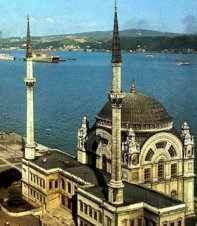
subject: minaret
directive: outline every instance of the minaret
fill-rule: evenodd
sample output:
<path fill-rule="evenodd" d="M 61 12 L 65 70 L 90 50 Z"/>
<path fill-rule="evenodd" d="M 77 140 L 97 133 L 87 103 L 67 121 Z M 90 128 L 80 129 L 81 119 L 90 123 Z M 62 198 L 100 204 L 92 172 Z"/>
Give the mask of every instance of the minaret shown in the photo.
<path fill-rule="evenodd" d="M 117 204 L 118 205 L 123 203 L 123 190 L 124 186 L 122 181 L 121 152 L 121 113 L 122 103 L 124 96 L 121 90 L 121 53 L 119 33 L 118 22 L 117 9 L 117 5 L 115 0 L 115 4 L 114 27 L 113 33 L 112 54 L 112 68 L 113 72 L 112 83 L 112 89 L 109 95 L 109 99 L 111 103 L 112 109 L 112 152 L 111 175 L 111 179 L 108 185 L 108 201 L 113 204 Z"/>
<path fill-rule="evenodd" d="M 26 50 L 26 74 L 25 83 L 27 90 L 27 109 L 26 128 L 26 136 L 25 155 L 25 159 L 30 160 L 35 158 L 35 150 L 34 131 L 34 119 L 33 100 L 33 89 L 35 82 L 36 82 L 34 76 L 33 78 L 33 73 L 32 54 L 32 47 L 31 43 L 30 30 L 29 17 L 27 17 L 27 31 Z"/>

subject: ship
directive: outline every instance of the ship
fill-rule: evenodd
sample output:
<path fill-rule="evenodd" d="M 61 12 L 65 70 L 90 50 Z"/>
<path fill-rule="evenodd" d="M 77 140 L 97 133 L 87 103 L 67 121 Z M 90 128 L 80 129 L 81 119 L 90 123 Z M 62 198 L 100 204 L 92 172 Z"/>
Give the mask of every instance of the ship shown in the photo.
<path fill-rule="evenodd" d="M 35 62 L 50 63 L 59 63 L 60 59 L 60 57 L 58 56 L 54 56 L 44 52 L 34 52 L 32 55 L 32 60 Z"/>
<path fill-rule="evenodd" d="M 176 61 L 176 64 L 179 66 L 189 66 L 191 63 L 187 61 Z"/>
<path fill-rule="evenodd" d="M 14 61 L 15 59 L 15 57 L 8 54 L 6 54 L 2 53 L 1 55 L 0 53 L 0 60 Z"/>

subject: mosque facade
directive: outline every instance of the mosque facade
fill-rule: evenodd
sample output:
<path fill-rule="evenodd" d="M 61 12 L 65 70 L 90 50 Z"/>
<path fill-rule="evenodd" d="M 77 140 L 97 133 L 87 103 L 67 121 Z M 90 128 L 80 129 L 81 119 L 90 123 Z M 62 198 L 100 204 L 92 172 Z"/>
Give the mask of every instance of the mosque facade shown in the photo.
<path fill-rule="evenodd" d="M 53 149 L 41 153 L 37 148 L 34 139 L 33 89 L 35 82 L 33 75 L 32 54 L 29 19 L 27 33 L 27 77 L 24 82 L 27 87 L 27 137 L 24 156 L 22 163 L 22 193 L 24 198 L 36 208 L 42 208 L 41 220 L 43 226 L 56 225 L 67 225 L 90 226 L 96 225 L 117 226 L 181 226 L 186 225 L 186 219 L 195 215 L 194 206 L 194 140 L 188 124 L 184 121 L 180 134 L 174 129 L 172 119 L 162 105 L 154 98 L 146 96 L 138 91 L 133 81 L 129 92 L 122 92 L 121 83 L 121 72 L 122 62 L 118 24 L 117 5 L 115 9 L 112 50 L 112 86 L 108 96 L 108 101 L 97 115 L 94 125 L 90 128 L 87 117 L 83 118 L 81 126 L 78 131 L 77 158 L 59 150 Z"/>

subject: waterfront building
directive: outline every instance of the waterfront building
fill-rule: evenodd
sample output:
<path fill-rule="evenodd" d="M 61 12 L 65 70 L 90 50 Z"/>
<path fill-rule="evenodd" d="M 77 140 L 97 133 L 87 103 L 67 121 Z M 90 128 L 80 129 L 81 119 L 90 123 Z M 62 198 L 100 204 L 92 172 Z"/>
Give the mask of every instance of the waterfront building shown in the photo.
<path fill-rule="evenodd" d="M 185 219 L 194 215 L 194 142 L 187 123 L 183 123 L 181 135 L 177 133 L 173 126 L 172 120 L 162 105 L 157 101 L 138 92 L 134 82 L 129 93 L 122 92 L 121 85 L 121 62 L 122 64 L 117 11 L 117 7 L 115 7 L 112 52 L 112 84 L 111 91 L 108 95 L 109 100 L 97 116 L 94 126 L 90 128 L 87 117 L 83 118 L 81 127 L 78 131 L 77 158 L 58 150 L 49 150 L 41 155 L 37 155 L 35 147 L 33 154 L 24 156 L 22 167 L 22 190 L 24 198 L 34 206 L 42 208 L 43 212 L 41 219 L 43 225 L 71 225 L 88 226 L 92 225 L 121 226 L 140 226 L 144 225 L 159 226 L 185 226 Z M 30 43 L 30 32 L 27 34 L 27 54 Z M 33 98 L 26 104 L 33 103 Z M 25 144 L 28 148 L 28 138 Z M 27 119 L 27 128 L 30 123 Z"/>

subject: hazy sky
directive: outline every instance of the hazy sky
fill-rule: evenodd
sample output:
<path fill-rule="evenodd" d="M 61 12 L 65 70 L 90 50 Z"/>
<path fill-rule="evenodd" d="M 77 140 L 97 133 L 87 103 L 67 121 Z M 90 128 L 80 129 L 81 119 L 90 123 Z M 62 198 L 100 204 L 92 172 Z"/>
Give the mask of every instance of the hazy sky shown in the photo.
<path fill-rule="evenodd" d="M 32 32 L 34 35 L 61 34 L 79 32 L 101 30 L 111 30 L 113 21 L 113 6 L 114 0 L 0 0 L 0 9 L 1 23 L 0 28 L 3 32 L 4 36 L 19 36 L 23 35 L 26 29 L 25 25 L 26 21 L 26 15 L 29 14 L 31 18 Z M 197 0 L 118 0 L 119 10 L 120 29 L 131 28 L 141 28 L 175 32 L 197 32 Z"/>

